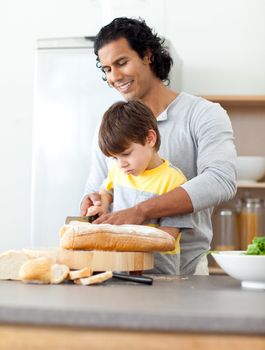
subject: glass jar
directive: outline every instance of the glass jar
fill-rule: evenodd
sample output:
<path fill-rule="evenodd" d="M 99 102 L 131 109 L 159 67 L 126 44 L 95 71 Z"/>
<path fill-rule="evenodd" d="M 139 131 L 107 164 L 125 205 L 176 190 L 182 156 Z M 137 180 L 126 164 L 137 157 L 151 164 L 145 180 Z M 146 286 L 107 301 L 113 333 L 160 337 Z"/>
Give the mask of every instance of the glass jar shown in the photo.
<path fill-rule="evenodd" d="M 265 236 L 264 223 L 264 216 L 265 212 L 264 201 L 259 198 L 245 198 L 242 202 L 241 212 L 240 216 L 241 238 L 241 249 L 246 251 L 248 244 L 250 244 L 255 236 Z"/>
<path fill-rule="evenodd" d="M 238 234 L 236 216 L 234 212 L 230 209 L 223 209 L 219 211 L 218 216 L 218 237 L 216 237 L 216 242 L 215 249 L 218 250 L 236 250 L 239 248 L 238 239 Z"/>

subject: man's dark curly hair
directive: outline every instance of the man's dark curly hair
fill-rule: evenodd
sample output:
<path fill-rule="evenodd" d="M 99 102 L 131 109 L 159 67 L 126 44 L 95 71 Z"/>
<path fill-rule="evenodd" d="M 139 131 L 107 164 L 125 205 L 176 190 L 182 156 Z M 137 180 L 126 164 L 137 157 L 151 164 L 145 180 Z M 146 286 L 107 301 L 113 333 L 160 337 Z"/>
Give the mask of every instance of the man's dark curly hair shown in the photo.
<path fill-rule="evenodd" d="M 147 52 L 151 51 L 151 69 L 158 78 L 168 83 L 170 82 L 168 77 L 173 61 L 167 49 L 164 45 L 165 40 L 161 38 L 155 33 L 153 33 L 151 28 L 147 26 L 144 20 L 140 19 L 132 19 L 124 17 L 114 19 L 111 23 L 101 28 L 101 29 L 97 35 L 94 44 L 94 52 L 97 57 L 97 66 L 101 69 L 100 60 L 99 62 L 98 52 L 102 47 L 111 42 L 121 38 L 125 38 L 132 49 L 137 52 L 140 58 L 143 59 Z"/>

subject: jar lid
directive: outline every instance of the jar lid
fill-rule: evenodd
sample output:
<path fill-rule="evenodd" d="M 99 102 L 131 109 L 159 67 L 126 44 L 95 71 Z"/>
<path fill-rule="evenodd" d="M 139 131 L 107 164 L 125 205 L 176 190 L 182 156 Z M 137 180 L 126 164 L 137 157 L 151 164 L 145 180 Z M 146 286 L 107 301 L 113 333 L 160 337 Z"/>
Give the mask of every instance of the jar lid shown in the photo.
<path fill-rule="evenodd" d="M 254 209 L 263 208 L 264 206 L 264 200 L 260 198 L 245 198 L 243 202 L 242 201 L 243 207 L 251 209 L 251 208 Z"/>
<path fill-rule="evenodd" d="M 260 204 L 264 203 L 264 200 L 260 198 L 244 198 L 243 201 L 248 204 Z"/>
<path fill-rule="evenodd" d="M 232 216 L 233 215 L 233 211 L 229 209 L 224 209 L 220 211 L 220 215 L 223 216 Z"/>

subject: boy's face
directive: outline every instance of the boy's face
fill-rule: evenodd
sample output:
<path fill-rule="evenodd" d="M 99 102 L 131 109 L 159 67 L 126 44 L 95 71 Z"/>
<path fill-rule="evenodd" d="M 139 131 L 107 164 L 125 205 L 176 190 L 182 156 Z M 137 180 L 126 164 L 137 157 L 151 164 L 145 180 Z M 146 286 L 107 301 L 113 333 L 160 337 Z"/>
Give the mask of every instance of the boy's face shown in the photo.
<path fill-rule="evenodd" d="M 157 154 L 154 147 L 156 139 L 153 135 L 149 137 L 148 136 L 145 145 L 140 144 L 132 142 L 129 147 L 123 152 L 112 157 L 116 160 L 119 167 L 122 171 L 129 175 L 137 176 L 141 174 L 146 170 L 150 170 L 156 166 L 155 161 L 156 157 L 154 156 Z"/>
<path fill-rule="evenodd" d="M 149 54 L 142 59 L 139 57 L 138 53 L 131 48 L 125 38 L 121 38 L 111 42 L 102 47 L 98 52 L 99 59 L 106 76 L 108 84 L 119 91 L 127 101 L 137 99 L 145 100 L 151 90 L 155 76 L 150 67 L 150 59 Z"/>

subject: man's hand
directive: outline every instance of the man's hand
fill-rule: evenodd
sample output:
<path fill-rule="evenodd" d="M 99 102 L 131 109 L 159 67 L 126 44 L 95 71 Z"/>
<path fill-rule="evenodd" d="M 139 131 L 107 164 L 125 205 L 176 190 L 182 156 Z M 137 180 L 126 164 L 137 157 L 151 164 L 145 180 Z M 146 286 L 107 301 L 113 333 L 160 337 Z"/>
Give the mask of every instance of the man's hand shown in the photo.
<path fill-rule="evenodd" d="M 145 220 L 145 218 L 143 212 L 138 208 L 140 207 L 136 206 L 131 208 L 118 211 L 106 214 L 102 214 L 99 218 L 94 221 L 93 220 L 93 224 L 99 224 L 103 223 L 110 224 L 118 225 L 127 224 L 138 224 L 138 225 L 142 224 Z"/>
<path fill-rule="evenodd" d="M 88 208 L 92 206 L 100 206 L 102 205 L 101 201 L 101 197 L 99 193 L 95 192 L 88 195 L 83 198 L 80 208 L 80 216 L 86 216 L 88 211 Z"/>

